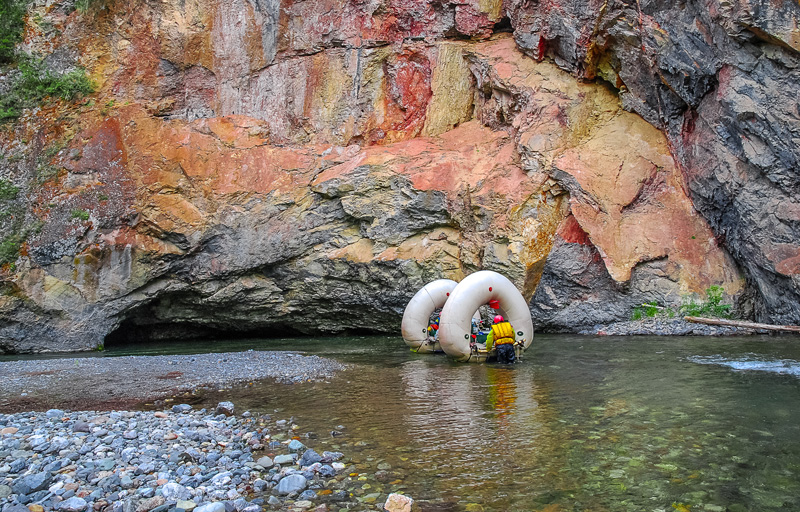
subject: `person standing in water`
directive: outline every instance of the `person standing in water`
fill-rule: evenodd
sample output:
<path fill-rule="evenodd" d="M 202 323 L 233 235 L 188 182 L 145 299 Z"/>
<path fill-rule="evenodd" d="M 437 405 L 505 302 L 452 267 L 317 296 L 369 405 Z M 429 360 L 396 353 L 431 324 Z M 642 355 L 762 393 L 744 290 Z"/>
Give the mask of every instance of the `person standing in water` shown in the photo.
<path fill-rule="evenodd" d="M 516 357 L 514 348 L 515 338 L 515 333 L 510 323 L 504 320 L 501 315 L 494 316 L 494 323 L 488 336 L 486 346 L 489 352 L 492 346 L 495 346 L 497 361 L 504 364 L 516 363 Z"/>

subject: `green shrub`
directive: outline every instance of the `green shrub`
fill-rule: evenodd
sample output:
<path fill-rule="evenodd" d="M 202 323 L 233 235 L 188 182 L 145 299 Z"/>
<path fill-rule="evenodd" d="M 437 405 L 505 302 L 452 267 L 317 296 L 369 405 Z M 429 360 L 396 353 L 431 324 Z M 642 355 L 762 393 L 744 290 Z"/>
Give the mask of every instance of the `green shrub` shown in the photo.
<path fill-rule="evenodd" d="M 82 14 L 84 14 L 91 10 L 108 9 L 110 2 L 109 0 L 77 0 L 75 3 L 75 9 Z"/>
<path fill-rule="evenodd" d="M 646 317 L 651 318 L 665 314 L 669 309 L 658 306 L 657 302 L 653 301 L 652 302 L 644 303 L 642 305 L 634 307 L 632 315 L 632 320 L 639 320 Z"/>
<path fill-rule="evenodd" d="M 24 237 L 20 234 L 15 233 L 3 239 L 0 243 L 0 265 L 13 264 L 16 260 L 19 254 L 20 247 L 24 240 Z"/>
<path fill-rule="evenodd" d="M 90 215 L 87 211 L 80 209 L 73 209 L 71 212 L 71 218 L 77 218 L 83 221 L 88 221 L 90 216 Z"/>
<path fill-rule="evenodd" d="M 15 58 L 15 48 L 18 43 L 22 41 L 24 26 L 24 16 L 26 12 L 27 4 L 27 0 L 0 0 L 0 64 L 8 64 L 14 62 Z"/>
<path fill-rule="evenodd" d="M 673 318 L 677 313 L 683 316 L 702 316 L 709 317 L 730 318 L 732 305 L 722 304 L 724 289 L 719 286 L 711 286 L 706 291 L 707 299 L 698 303 L 688 297 L 683 297 L 683 303 L 679 308 L 659 306 L 655 301 L 647 303 L 634 307 L 631 316 L 631 320 L 640 320 L 644 318 L 662 317 Z"/>
<path fill-rule="evenodd" d="M 94 92 L 94 87 L 83 68 L 77 68 L 61 75 L 55 74 L 48 69 L 42 61 L 27 56 L 18 63 L 18 73 L 14 79 L 8 91 L 0 97 L 0 121 L 17 118 L 24 108 L 33 107 L 49 97 L 57 97 L 69 101 Z"/>
<path fill-rule="evenodd" d="M 691 299 L 685 302 L 680 308 L 680 313 L 685 316 L 707 316 L 725 318 L 730 318 L 731 314 L 730 311 L 732 306 L 727 304 L 722 304 L 723 294 L 723 288 L 719 286 L 711 286 L 706 290 L 707 300 L 697 303 Z"/>
<path fill-rule="evenodd" d="M 16 199 L 19 191 L 19 187 L 14 186 L 9 180 L 4 179 L 0 179 L 0 200 L 11 200 Z"/>

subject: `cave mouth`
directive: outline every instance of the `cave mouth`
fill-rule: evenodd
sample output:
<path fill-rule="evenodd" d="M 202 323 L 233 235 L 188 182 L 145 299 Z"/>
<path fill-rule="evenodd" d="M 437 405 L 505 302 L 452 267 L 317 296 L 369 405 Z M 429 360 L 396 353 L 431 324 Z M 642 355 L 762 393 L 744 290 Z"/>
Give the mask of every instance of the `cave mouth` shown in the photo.
<path fill-rule="evenodd" d="M 136 345 L 156 345 L 202 342 L 203 346 L 229 341 L 254 340 L 274 340 L 317 337 L 339 337 L 385 335 L 386 330 L 354 318 L 347 323 L 342 322 L 343 311 L 327 311 L 310 306 L 293 315 L 276 315 L 274 311 L 262 309 L 222 308 L 208 308 L 187 300 L 185 296 L 169 296 L 138 307 L 121 314 L 121 320 L 116 328 L 105 336 L 103 347 L 122 349 Z"/>
<path fill-rule="evenodd" d="M 507 15 L 495 23 L 492 31 L 494 34 L 499 33 L 513 33 L 514 30 L 512 25 L 511 20 Z"/>
<path fill-rule="evenodd" d="M 181 321 L 169 322 L 142 322 L 142 318 L 130 317 L 122 321 L 118 327 L 104 338 L 104 348 L 117 348 L 134 345 L 141 345 L 167 343 L 190 343 L 198 341 L 218 341 L 222 342 L 249 339 L 279 339 L 305 337 L 309 335 L 283 325 L 263 325 L 241 328 L 202 323 L 197 323 Z"/>

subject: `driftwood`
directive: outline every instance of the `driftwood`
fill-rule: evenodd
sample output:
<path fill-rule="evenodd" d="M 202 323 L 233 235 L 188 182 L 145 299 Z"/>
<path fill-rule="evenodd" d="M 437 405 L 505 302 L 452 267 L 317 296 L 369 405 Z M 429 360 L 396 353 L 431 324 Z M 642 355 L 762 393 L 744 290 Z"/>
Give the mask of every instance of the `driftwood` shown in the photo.
<path fill-rule="evenodd" d="M 712 325 L 728 326 L 751 329 L 758 329 L 779 331 L 800 333 L 800 326 L 788 326 L 764 324 L 744 321 L 720 319 L 686 316 L 685 315 L 684 320 L 691 322 Z"/>

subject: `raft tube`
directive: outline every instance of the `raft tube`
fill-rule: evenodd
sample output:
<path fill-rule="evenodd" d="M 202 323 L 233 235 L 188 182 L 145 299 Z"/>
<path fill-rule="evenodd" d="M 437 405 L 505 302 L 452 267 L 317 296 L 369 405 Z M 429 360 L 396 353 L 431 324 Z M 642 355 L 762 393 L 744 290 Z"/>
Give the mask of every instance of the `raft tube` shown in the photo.
<path fill-rule="evenodd" d="M 415 294 L 406 306 L 402 320 L 401 327 L 402 336 L 406 344 L 415 352 L 426 353 L 441 351 L 440 342 L 428 340 L 427 332 L 430 316 L 435 310 L 443 307 L 458 283 L 449 279 L 440 279 L 431 282 L 426 285 Z M 474 315 L 470 317 L 480 321 L 480 314 L 476 310 Z"/>
<path fill-rule="evenodd" d="M 444 352 L 459 361 L 483 362 L 489 354 L 477 352 L 470 347 L 471 335 L 471 319 L 475 311 L 482 305 L 496 299 L 500 304 L 500 314 L 510 322 L 516 333 L 518 352 L 525 350 L 532 342 L 534 333 L 531 316 L 528 304 L 512 282 L 502 275 L 492 271 L 479 271 L 470 275 L 460 282 L 450 294 L 442 310 L 439 331 L 439 343 Z"/>

